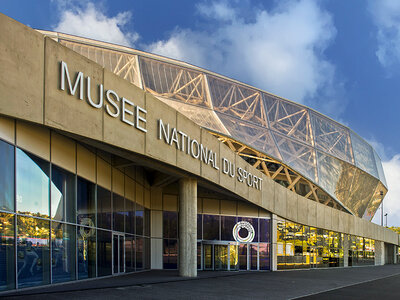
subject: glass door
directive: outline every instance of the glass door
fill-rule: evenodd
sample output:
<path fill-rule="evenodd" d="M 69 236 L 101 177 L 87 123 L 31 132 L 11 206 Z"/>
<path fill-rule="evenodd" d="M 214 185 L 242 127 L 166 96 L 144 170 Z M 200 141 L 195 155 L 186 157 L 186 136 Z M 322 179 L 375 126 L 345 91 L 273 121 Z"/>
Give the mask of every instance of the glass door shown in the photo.
<path fill-rule="evenodd" d="M 125 238 L 123 234 L 115 234 L 114 232 L 113 237 L 113 274 L 117 274 L 124 273 L 125 271 L 125 251 L 124 247 L 125 243 Z"/>
<path fill-rule="evenodd" d="M 204 262 L 204 269 L 207 270 L 212 270 L 214 269 L 213 264 L 213 245 L 211 244 L 203 244 Z"/>
<path fill-rule="evenodd" d="M 235 271 L 239 270 L 239 246 L 236 244 L 230 244 L 229 247 L 229 270 L 231 271 Z"/>
<path fill-rule="evenodd" d="M 248 270 L 248 257 L 247 244 L 240 244 L 239 247 L 239 270 Z"/>
<path fill-rule="evenodd" d="M 228 245 L 214 245 L 214 270 L 227 270 L 228 268 Z"/>

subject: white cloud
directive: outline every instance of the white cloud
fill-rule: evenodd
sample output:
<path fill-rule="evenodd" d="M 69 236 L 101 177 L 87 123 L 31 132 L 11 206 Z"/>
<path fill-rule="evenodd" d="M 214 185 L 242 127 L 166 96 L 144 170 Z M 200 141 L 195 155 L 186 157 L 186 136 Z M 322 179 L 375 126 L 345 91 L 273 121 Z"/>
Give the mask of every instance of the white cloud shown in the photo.
<path fill-rule="evenodd" d="M 374 22 L 378 29 L 377 34 L 378 47 L 376 54 L 380 63 L 385 67 L 390 67 L 391 65 L 400 63 L 400 17 L 399 19 L 400 11 L 400 1 L 396 0 L 382 0 L 378 1 L 370 0 L 368 6 Z"/>
<path fill-rule="evenodd" d="M 325 95 L 315 106 L 326 107 L 325 111 L 334 113 L 338 106 L 330 103 L 335 94 L 335 67 L 323 57 L 323 53 L 332 42 L 336 33 L 331 16 L 318 5 L 316 1 L 310 0 L 280 2 L 274 10 L 255 9 L 254 19 L 250 20 L 240 17 L 240 10 L 233 7 L 227 2 L 214 2 L 198 5 L 199 13 L 217 23 L 214 30 L 210 31 L 177 28 L 168 39 L 155 42 L 147 47 L 149 51 L 195 64 L 253 85 L 289 99 L 306 103 L 318 95 Z"/>
<path fill-rule="evenodd" d="M 88 2 L 84 8 L 72 5 L 68 6 L 62 0 L 59 3 L 61 14 L 59 23 L 52 28 L 56 31 L 81 36 L 94 39 L 133 47 L 139 36 L 136 32 L 123 31 L 124 27 L 131 19 L 131 13 L 126 11 L 119 13 L 113 17 L 106 16 L 101 9 L 101 5 L 95 5 L 94 3 Z"/>
<path fill-rule="evenodd" d="M 400 184 L 399 186 L 400 178 L 400 154 L 397 154 L 390 159 L 382 162 L 387 182 L 388 188 L 388 192 L 384 200 L 384 213 L 388 213 L 388 226 L 396 226 L 400 227 Z M 373 220 L 374 223 L 381 224 L 381 212 L 379 208 Z"/>

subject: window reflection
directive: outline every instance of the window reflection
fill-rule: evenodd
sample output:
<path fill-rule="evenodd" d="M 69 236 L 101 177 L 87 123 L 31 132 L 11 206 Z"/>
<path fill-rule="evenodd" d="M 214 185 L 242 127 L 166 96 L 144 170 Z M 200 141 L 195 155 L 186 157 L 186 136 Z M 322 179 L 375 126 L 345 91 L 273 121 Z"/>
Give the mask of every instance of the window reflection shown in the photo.
<path fill-rule="evenodd" d="M 96 229 L 87 227 L 79 226 L 77 229 L 77 233 L 78 237 L 77 241 L 78 265 L 78 279 L 92 278 L 96 276 Z"/>
<path fill-rule="evenodd" d="M 108 231 L 98 230 L 97 233 L 97 248 L 98 270 L 98 276 L 104 276 L 112 274 L 112 233 Z M 118 257 L 118 253 L 114 253 L 114 257 Z"/>
<path fill-rule="evenodd" d="M 52 165 L 52 169 L 51 196 L 51 218 L 57 220 L 62 221 L 66 221 L 75 223 L 75 175 L 62 169 Z"/>
<path fill-rule="evenodd" d="M 100 186 L 97 186 L 97 227 L 107 229 L 111 229 L 111 192 L 108 190 Z"/>
<path fill-rule="evenodd" d="M 89 181 L 78 176 L 77 185 L 77 223 L 81 225 L 88 226 L 96 226 L 95 217 L 95 185 Z"/>
<path fill-rule="evenodd" d="M 14 147 L 11 145 L 0 140 L 0 167 L 1 165 L 0 172 L 0 209 L 8 211 L 14 211 Z"/>
<path fill-rule="evenodd" d="M 0 291 L 15 288 L 15 264 L 14 239 L 14 215 L 4 213 L 0 213 L 0 277 Z"/>
<path fill-rule="evenodd" d="M 124 232 L 124 213 L 125 209 L 124 208 L 124 198 L 121 196 L 117 194 L 113 193 L 113 230 L 116 231 Z"/>
<path fill-rule="evenodd" d="M 203 215 L 203 239 L 206 240 L 219 240 L 219 220 L 220 216 L 216 215 Z"/>
<path fill-rule="evenodd" d="M 17 222 L 18 226 L 17 245 L 18 287 L 20 288 L 25 287 L 46 284 L 50 283 L 50 269 L 49 236 L 50 230 L 49 221 L 28 217 L 17 216 Z"/>
<path fill-rule="evenodd" d="M 144 210 L 143 206 L 140 205 L 136 203 L 136 209 L 135 213 L 136 217 L 136 234 L 139 235 L 143 235 L 144 217 Z"/>
<path fill-rule="evenodd" d="M 27 153 L 22 150 L 17 148 L 16 155 L 16 179 L 17 209 L 19 213 L 41 217 L 45 218 L 49 218 L 49 163 L 31 154 Z"/>
<path fill-rule="evenodd" d="M 52 240 L 52 283 L 75 280 L 75 272 L 76 266 L 75 262 L 76 244 L 76 230 L 75 226 L 54 222 L 52 222 L 52 232 L 51 236 Z"/>

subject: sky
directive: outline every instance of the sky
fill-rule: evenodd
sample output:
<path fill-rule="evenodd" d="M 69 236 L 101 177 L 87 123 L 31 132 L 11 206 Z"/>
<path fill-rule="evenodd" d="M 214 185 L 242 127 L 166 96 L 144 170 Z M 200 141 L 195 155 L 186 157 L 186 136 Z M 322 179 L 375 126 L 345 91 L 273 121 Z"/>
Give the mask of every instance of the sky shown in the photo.
<path fill-rule="evenodd" d="M 110 0 L 91 1 L 87 0 L 1 0 L 0 12 L 36 29 L 52 30 L 124 45 L 182 60 L 252 85 L 256 87 L 311 107 L 349 127 L 369 142 L 381 156 L 389 190 L 384 202 L 384 212 L 388 214 L 387 222 L 389 226 L 400 226 L 400 101 L 399 97 L 400 77 L 400 1 L 396 0 L 240 0 L 212 0 L 192 1 L 138 0 L 134 1 Z M 379 209 L 373 221 L 380 223 Z"/>

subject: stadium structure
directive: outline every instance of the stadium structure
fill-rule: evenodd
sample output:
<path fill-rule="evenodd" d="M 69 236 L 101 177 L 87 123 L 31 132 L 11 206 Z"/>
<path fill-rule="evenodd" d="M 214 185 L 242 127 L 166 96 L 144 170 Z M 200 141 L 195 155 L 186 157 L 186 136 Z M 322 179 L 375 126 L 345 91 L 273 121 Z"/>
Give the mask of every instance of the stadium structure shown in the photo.
<path fill-rule="evenodd" d="M 187 63 L 121 46 L 56 32 L 34 30 L 0 14 L 0 94 L 0 289 L 2 293 L 44 285 L 111 276 L 153 269 L 177 269 L 181 276 L 196 277 L 198 270 L 261 271 L 307 268 L 344 267 L 398 263 L 399 234 L 370 222 L 387 193 L 387 186 L 380 158 L 370 145 L 350 129 L 312 109 L 248 85 Z"/>

